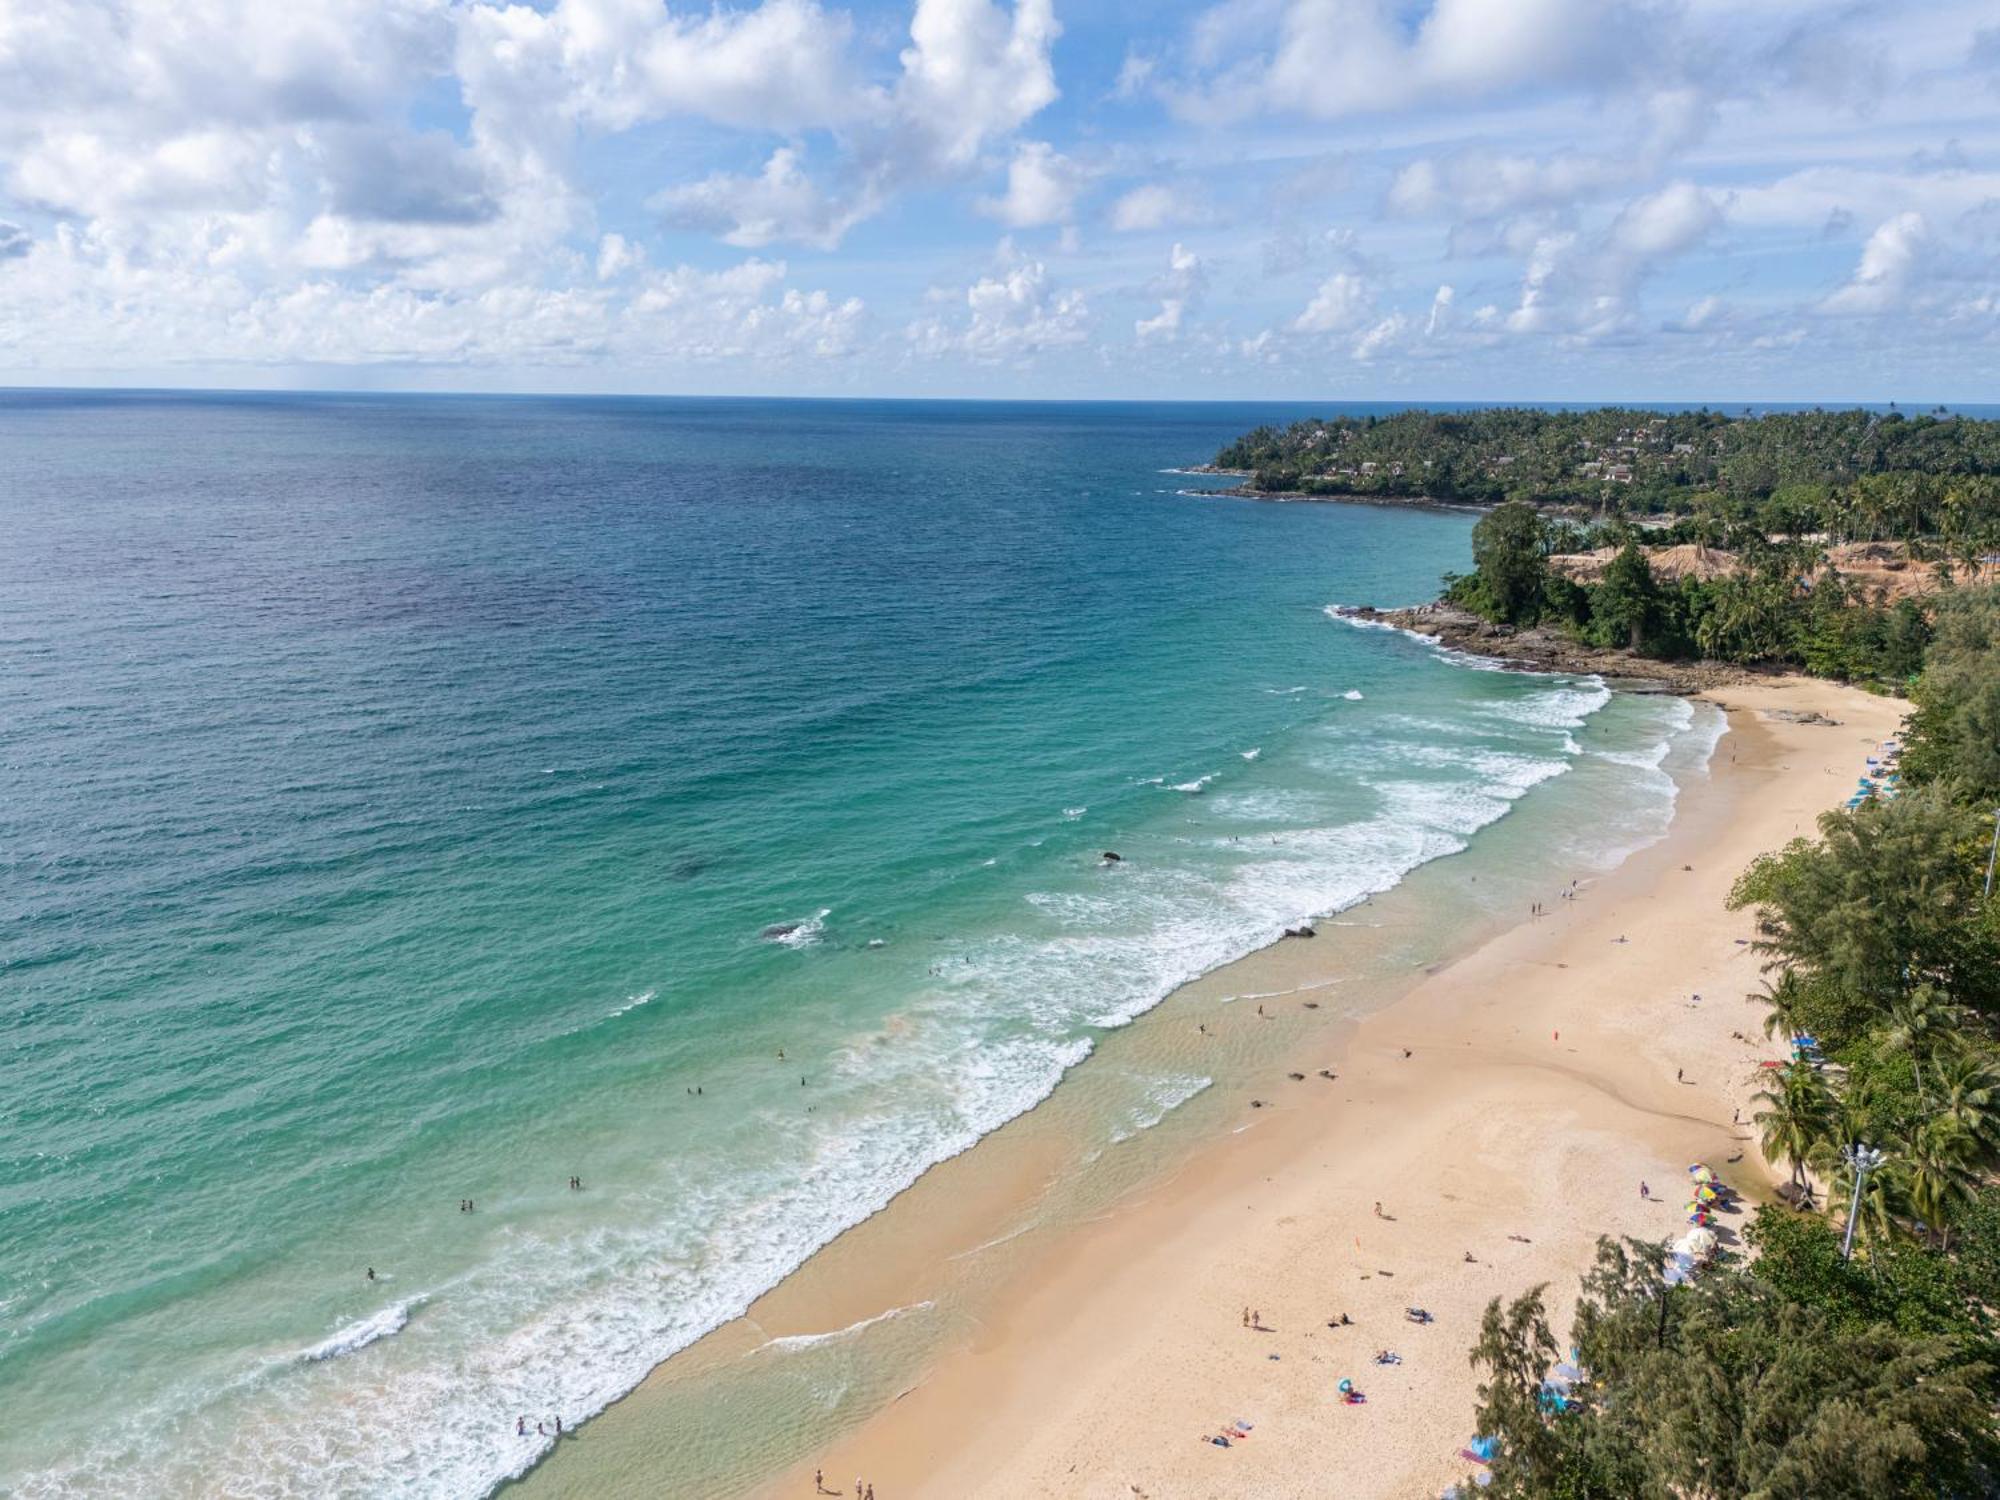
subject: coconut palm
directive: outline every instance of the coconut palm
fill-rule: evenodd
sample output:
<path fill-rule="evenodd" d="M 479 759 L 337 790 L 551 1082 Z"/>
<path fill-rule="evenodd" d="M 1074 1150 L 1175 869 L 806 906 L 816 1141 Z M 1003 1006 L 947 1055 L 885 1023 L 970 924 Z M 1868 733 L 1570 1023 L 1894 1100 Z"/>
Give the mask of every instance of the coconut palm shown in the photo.
<path fill-rule="evenodd" d="M 1940 1054 L 1956 1053 L 1961 1041 L 1957 1028 L 1957 1008 L 1931 985 L 1921 985 L 1892 1001 L 1880 1038 L 1889 1050 L 1911 1058 L 1920 1100 L 1928 1110 L 1929 1100 L 1924 1081 L 1925 1062 L 1933 1063 L 1933 1073 Z"/>
<path fill-rule="evenodd" d="M 1795 1195 L 1805 1189 L 1805 1165 L 1825 1138 L 1833 1113 L 1833 1099 L 1815 1068 L 1804 1062 L 1794 1062 L 1780 1072 L 1777 1089 L 1761 1091 L 1754 1098 L 1769 1106 L 1753 1114 L 1753 1120 L 1761 1129 L 1760 1146 L 1767 1160 L 1783 1160 L 1789 1164 Z"/>
<path fill-rule="evenodd" d="M 1953 1207 L 1970 1201 L 1982 1181 L 1975 1165 L 1979 1147 L 1969 1134 L 1948 1116 L 1941 1116 L 1918 1127 L 1899 1155 L 1895 1166 L 1913 1212 L 1935 1239 L 1944 1237 Z"/>
<path fill-rule="evenodd" d="M 2000 1077 L 1981 1056 L 1967 1052 L 1940 1060 L 1934 1071 L 1940 1097 L 1937 1107 L 1940 1117 L 1951 1121 L 1969 1137 L 1981 1155 L 1991 1156 L 2000 1145 Z"/>
<path fill-rule="evenodd" d="M 1775 984 L 1765 981 L 1765 993 L 1761 996 L 1746 996 L 1752 1002 L 1762 1001 L 1768 1008 L 1763 1021 L 1763 1030 L 1766 1038 L 1781 1039 L 1789 1046 L 1793 1037 L 1798 1034 L 1802 1024 L 1799 1005 L 1801 987 L 1796 973 L 1786 969 Z"/>

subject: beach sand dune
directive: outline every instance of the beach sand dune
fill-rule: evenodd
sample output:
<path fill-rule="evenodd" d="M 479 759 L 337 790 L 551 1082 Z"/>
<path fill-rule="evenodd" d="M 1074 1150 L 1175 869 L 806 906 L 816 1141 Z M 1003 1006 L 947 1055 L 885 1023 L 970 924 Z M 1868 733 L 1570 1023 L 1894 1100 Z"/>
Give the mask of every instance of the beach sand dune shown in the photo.
<path fill-rule="evenodd" d="M 1686 1164 L 1705 1159 L 1752 1196 L 1767 1195 L 1771 1178 L 1745 1125 L 1763 1042 L 1750 917 L 1724 907 L 1737 873 L 1842 800 L 1871 745 L 1896 732 L 1901 705 L 1824 683 L 1779 678 L 1717 693 L 1732 723 L 1708 776 L 1685 789 L 1669 836 L 1534 920 L 1496 937 L 1357 1025 L 1333 1083 L 1312 1094 L 1283 1094 L 1134 1202 L 1060 1237 L 1005 1287 L 976 1337 L 942 1355 L 916 1387 L 817 1458 L 830 1475 L 867 1474 L 879 1496 L 1275 1497 L 1432 1495 L 1472 1469 L 1457 1453 L 1472 1436 L 1475 1375 L 1467 1356 L 1487 1300 L 1548 1282 L 1559 1332 L 1599 1233 L 1665 1238 L 1681 1231 Z M 778 1479 L 772 1495 L 811 1494 L 811 1465 Z M 1772 713 L 1815 711 L 1840 722 L 1800 724 Z M 1343 1378 L 1367 1393 L 1363 1406 L 1339 1403 Z M 1225 1448 L 1208 1440 L 1239 1422 L 1249 1429 Z M 1242 1325 L 1253 1307 L 1264 1330 Z"/>

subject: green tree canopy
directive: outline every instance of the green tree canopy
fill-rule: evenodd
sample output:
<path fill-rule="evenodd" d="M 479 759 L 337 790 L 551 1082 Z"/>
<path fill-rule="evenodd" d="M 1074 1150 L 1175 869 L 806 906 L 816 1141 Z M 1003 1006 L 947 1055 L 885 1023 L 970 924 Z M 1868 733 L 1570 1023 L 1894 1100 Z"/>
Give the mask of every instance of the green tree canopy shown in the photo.
<path fill-rule="evenodd" d="M 1994 1374 L 1964 1338 L 1915 1332 L 1850 1315 L 1868 1296 L 1848 1268 L 1825 1260 L 1824 1246 L 1785 1247 L 1785 1273 L 1801 1283 L 1812 1300 L 1792 1300 L 1748 1270 L 1719 1269 L 1680 1287 L 1664 1284 L 1661 1247 L 1604 1240 L 1578 1305 L 1572 1337 L 1590 1384 L 1565 1413 L 1519 1398 L 1520 1370 L 1542 1367 L 1550 1342 L 1540 1288 L 1503 1310 L 1498 1298 L 1489 1309 L 1472 1359 L 1490 1374 L 1481 1388 L 1480 1431 L 1500 1439 L 1491 1493 L 1517 1497 L 1629 1497 L 1633 1500 L 1921 1500 L 1990 1494 L 2000 1471 L 1993 1410 Z"/>
<path fill-rule="evenodd" d="M 1478 584 L 1494 618 L 1513 624 L 1531 623 L 1539 615 L 1547 569 L 1542 522 L 1532 506 L 1512 501 L 1483 516 L 1473 529 L 1472 546 Z"/>
<path fill-rule="evenodd" d="M 1777 961 L 1828 981 L 1880 1008 L 1928 981 L 1962 1002 L 1990 1009 L 2000 998 L 1993 942 L 1982 913 L 1981 815 L 1927 789 L 1889 801 L 1872 800 L 1853 810 L 1830 812 L 1819 819 L 1820 840 L 1796 839 L 1777 854 L 1760 857 L 1738 881 L 1730 897 L 1731 908 L 1757 907 L 1761 949 Z"/>

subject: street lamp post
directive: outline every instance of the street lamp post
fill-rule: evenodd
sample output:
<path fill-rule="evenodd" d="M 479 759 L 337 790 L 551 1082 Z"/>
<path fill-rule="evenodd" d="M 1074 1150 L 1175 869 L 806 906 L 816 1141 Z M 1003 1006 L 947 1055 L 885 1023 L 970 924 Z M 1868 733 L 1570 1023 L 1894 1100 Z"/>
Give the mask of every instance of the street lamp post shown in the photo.
<path fill-rule="evenodd" d="M 1850 1260 L 1862 1192 L 1867 1175 L 1880 1166 L 1887 1154 L 1883 1151 L 1856 1142 L 1843 1148 L 1843 1157 L 1854 1173 L 1855 1181 L 1843 1246 L 1843 1261 Z"/>

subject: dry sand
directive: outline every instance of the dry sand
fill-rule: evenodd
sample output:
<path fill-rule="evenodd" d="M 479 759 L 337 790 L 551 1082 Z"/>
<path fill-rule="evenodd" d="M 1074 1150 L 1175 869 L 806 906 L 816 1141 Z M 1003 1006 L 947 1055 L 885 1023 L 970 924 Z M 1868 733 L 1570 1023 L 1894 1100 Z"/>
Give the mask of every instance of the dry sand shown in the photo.
<path fill-rule="evenodd" d="M 1732 722 L 1707 778 L 1685 789 L 1669 836 L 1564 901 L 1550 890 L 1547 913 L 1486 943 L 1357 1026 L 1333 1082 L 1274 1077 L 1263 1107 L 1139 1199 L 1068 1233 L 1000 1292 L 975 1339 L 940 1356 L 918 1385 L 818 1458 L 842 1486 L 863 1474 L 881 1499 L 1024 1495 L 1189 1500 L 1194 1497 L 1434 1495 L 1472 1467 L 1455 1455 L 1472 1434 L 1475 1375 L 1466 1357 L 1487 1300 L 1549 1282 L 1559 1336 L 1599 1233 L 1665 1238 L 1682 1230 L 1687 1163 L 1706 1159 L 1753 1196 L 1767 1193 L 1772 1176 L 1732 1110 L 1750 1114 L 1758 1060 L 1778 1053 L 1762 1036 L 1758 959 L 1745 947 L 1752 923 L 1724 905 L 1737 873 L 1843 800 L 1871 745 L 1896 732 L 1901 706 L 1827 684 L 1787 678 L 1718 692 Z M 810 1464 L 775 1482 L 772 1495 L 811 1494 Z M 1224 1450 L 1203 1440 L 1239 1418 L 1254 1434 Z M 1342 1377 L 1368 1393 L 1362 1407 L 1337 1404 Z M 1772 713 L 1821 711 L 1839 724 L 1800 724 Z M 1399 1367 L 1371 1363 L 1384 1346 L 1402 1353 Z M 1411 1304 L 1436 1316 L 1427 1327 L 1404 1320 Z M 1254 1307 L 1268 1332 L 1242 1326 Z"/>

